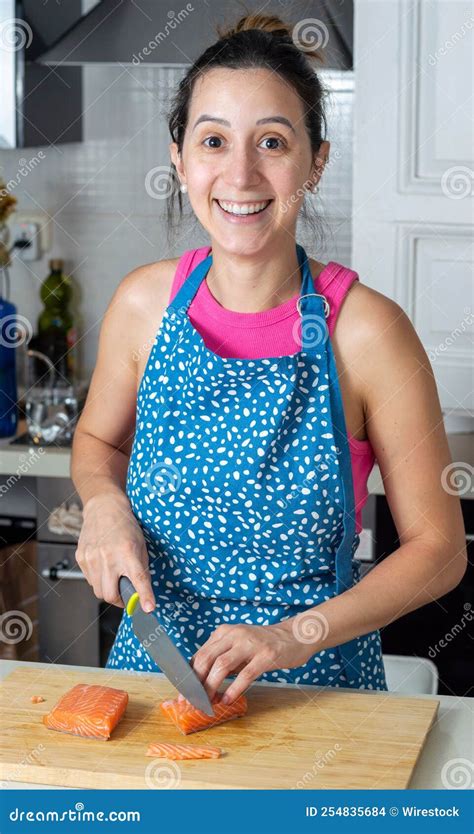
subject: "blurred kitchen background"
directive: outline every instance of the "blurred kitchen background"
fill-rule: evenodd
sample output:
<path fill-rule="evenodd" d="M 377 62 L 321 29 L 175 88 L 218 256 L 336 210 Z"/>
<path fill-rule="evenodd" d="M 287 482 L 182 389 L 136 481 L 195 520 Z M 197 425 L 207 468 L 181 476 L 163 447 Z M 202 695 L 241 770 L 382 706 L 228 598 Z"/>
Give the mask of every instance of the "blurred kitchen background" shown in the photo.
<path fill-rule="evenodd" d="M 190 214 L 171 240 L 167 236 L 165 195 L 169 162 L 167 116 L 170 99 L 187 67 L 215 38 L 215 23 L 234 20 L 244 10 L 240 3 L 199 0 L 173 8 L 159 0 L 0 0 L 0 381 L 0 655 L 4 657 L 98 666 L 105 662 L 122 611 L 97 601 L 76 565 L 74 555 L 81 524 L 81 505 L 69 476 L 70 444 L 96 358 L 101 319 L 119 282 L 131 269 L 208 243 L 207 235 Z M 393 623 L 381 633 L 390 687 L 401 691 L 472 695 L 473 510 L 474 418 L 473 384 L 472 179 L 472 34 L 474 21 L 472 3 L 443 0 L 328 0 L 256 4 L 250 0 L 246 7 L 276 12 L 305 27 L 305 37 L 322 45 L 326 63 L 319 71 L 328 91 L 328 138 L 331 143 L 330 160 L 314 202 L 324 221 L 320 240 L 302 219 L 298 237 L 313 258 L 338 261 L 356 270 L 362 281 L 395 299 L 410 316 L 429 355 L 435 374 L 454 462 L 445 487 L 460 492 L 471 564 L 460 586 L 445 597 Z M 358 555 L 366 572 L 399 545 L 378 469 L 373 468 Z"/>

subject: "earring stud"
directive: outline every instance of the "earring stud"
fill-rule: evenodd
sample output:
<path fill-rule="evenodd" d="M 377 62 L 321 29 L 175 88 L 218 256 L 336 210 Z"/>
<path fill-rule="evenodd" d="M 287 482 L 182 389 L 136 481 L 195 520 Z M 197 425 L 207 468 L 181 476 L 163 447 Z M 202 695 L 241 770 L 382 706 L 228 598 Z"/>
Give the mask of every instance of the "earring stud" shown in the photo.
<path fill-rule="evenodd" d="M 188 189 L 186 184 L 184 183 L 183 182 L 180 186 L 180 190 L 182 193 L 186 193 Z"/>

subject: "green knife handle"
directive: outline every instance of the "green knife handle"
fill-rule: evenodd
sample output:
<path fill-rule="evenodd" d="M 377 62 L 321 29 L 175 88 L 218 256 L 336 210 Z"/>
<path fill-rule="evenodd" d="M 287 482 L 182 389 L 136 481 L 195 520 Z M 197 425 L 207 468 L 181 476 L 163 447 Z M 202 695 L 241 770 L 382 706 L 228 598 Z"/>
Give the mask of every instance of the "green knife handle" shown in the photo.
<path fill-rule="evenodd" d="M 132 615 L 134 609 L 139 599 L 138 595 L 132 583 L 128 577 L 122 575 L 119 580 L 119 592 L 128 614 Z"/>

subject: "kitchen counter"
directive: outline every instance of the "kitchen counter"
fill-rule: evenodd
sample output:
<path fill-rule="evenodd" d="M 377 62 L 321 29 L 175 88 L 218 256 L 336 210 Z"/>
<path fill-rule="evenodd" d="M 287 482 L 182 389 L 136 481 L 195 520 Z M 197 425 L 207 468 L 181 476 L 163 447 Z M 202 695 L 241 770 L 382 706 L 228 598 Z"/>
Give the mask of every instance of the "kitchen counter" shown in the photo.
<path fill-rule="evenodd" d="M 61 448 L 51 446 L 47 447 L 20 445 L 13 446 L 9 445 L 12 438 L 0 438 L 0 476 L 17 476 L 70 478 L 70 469 L 71 449 L 67 447 Z M 474 467 L 474 434 L 466 433 L 447 434 L 453 462 L 463 462 L 463 470 Z M 368 484 L 369 494 L 378 495 L 384 495 L 384 487 L 379 467 L 375 465 L 369 477 Z M 20 421 L 18 428 L 18 436 L 26 430 L 25 421 Z M 471 490 L 462 495 L 463 498 L 474 498 L 474 492 Z"/>
<path fill-rule="evenodd" d="M 411 789 L 445 789 L 441 776 L 444 765 L 453 760 L 473 761 L 473 729 L 474 699 L 440 695 L 412 695 L 408 697 L 435 700 L 440 702 L 437 719 L 431 729 L 414 772 L 410 785 Z M 0 680 L 5 677 L 18 666 L 36 667 L 38 671 L 49 668 L 51 664 L 2 660 L 0 664 Z M 65 789 L 53 786 L 16 782 L 2 782 L 2 787 L 10 789 Z M 92 677 L 98 670 L 92 667 L 68 666 L 55 663 L 55 669 L 83 671 L 85 675 Z M 263 682 L 258 685 L 274 686 L 284 686 L 285 684 Z M 392 691 L 387 697 L 397 698 L 404 697 Z M 120 673 L 115 670 L 108 670 L 111 676 Z M 377 694 L 364 689 L 365 694 Z"/>

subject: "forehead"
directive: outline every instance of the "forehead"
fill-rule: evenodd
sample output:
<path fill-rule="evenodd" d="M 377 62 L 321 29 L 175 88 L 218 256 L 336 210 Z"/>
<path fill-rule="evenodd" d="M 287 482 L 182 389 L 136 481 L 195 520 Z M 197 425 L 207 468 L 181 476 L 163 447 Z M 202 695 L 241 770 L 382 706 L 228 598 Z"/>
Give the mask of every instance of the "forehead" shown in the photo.
<path fill-rule="evenodd" d="M 195 83 L 189 111 L 189 125 L 191 129 L 196 119 L 203 113 L 227 119 L 233 125 L 248 123 L 254 124 L 259 117 L 277 114 L 286 116 L 298 130 L 298 123 L 304 115 L 303 103 L 293 86 L 276 73 L 266 69 L 244 69 L 234 70 L 226 68 L 215 68 L 203 74 Z"/>

